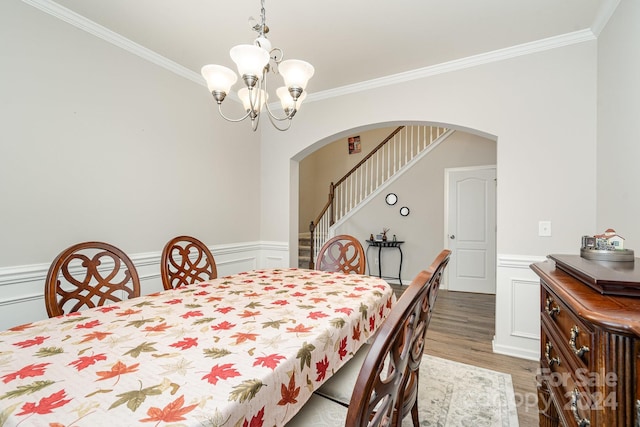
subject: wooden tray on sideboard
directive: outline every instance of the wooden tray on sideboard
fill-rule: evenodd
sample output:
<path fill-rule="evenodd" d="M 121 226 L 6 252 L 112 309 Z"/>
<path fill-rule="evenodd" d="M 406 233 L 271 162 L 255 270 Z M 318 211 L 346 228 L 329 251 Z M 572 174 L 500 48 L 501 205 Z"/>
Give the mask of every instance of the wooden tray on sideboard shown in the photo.
<path fill-rule="evenodd" d="M 577 255 L 564 255 L 554 254 L 547 257 L 556 262 L 556 267 L 564 271 L 602 294 L 635 297 L 640 297 L 640 258 L 635 258 L 633 262 L 598 261 L 585 259 Z"/>

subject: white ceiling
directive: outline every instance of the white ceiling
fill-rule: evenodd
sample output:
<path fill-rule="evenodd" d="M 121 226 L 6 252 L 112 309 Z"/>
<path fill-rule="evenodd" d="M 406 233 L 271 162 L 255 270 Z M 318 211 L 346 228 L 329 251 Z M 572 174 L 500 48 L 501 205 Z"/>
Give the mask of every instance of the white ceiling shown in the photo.
<path fill-rule="evenodd" d="M 283 48 L 285 59 L 303 59 L 314 65 L 316 72 L 307 89 L 310 94 L 434 65 L 531 42 L 590 29 L 596 34 L 619 0 L 324 0 L 265 0 L 266 22 L 271 30 L 268 36 L 274 47 Z M 234 68 L 228 53 L 229 48 L 237 44 L 250 43 L 257 35 L 250 29 L 249 17 L 260 18 L 260 0 L 56 0 L 57 4 L 69 9 L 197 73 L 204 64 L 215 63 Z"/>

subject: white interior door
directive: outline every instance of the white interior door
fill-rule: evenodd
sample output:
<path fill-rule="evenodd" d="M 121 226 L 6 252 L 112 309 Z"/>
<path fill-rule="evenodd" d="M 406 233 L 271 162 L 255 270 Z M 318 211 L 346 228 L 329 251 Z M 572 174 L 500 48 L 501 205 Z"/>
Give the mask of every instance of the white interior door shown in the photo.
<path fill-rule="evenodd" d="M 496 173 L 495 166 L 449 169 L 445 170 L 446 220 L 446 245 L 452 252 L 448 270 L 448 290 L 455 291 L 495 294 L 496 282 Z"/>

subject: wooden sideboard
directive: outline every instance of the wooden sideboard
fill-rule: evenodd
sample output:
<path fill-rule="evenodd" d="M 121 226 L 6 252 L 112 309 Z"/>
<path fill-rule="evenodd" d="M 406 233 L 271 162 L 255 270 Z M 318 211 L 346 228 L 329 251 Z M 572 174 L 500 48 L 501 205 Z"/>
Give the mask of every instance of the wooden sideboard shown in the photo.
<path fill-rule="evenodd" d="M 585 260 L 576 255 L 550 255 L 548 261 L 532 264 L 531 268 L 541 279 L 541 357 L 538 378 L 538 403 L 540 411 L 540 427 L 569 426 L 599 426 L 640 427 L 640 301 L 640 297 L 608 294 L 609 289 L 618 289 L 618 293 L 625 294 L 625 286 L 631 287 L 637 277 L 640 283 L 640 259 L 626 263 L 611 263 Z M 598 284 L 607 285 L 598 291 Z"/>

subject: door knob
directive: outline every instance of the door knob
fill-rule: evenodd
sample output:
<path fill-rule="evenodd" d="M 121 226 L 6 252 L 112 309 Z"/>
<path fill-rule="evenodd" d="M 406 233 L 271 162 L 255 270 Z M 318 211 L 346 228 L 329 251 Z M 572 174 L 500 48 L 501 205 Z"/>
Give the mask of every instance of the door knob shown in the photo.
<path fill-rule="evenodd" d="M 450 235 L 449 238 L 453 240 L 454 238 L 455 240 L 455 235 Z"/>

